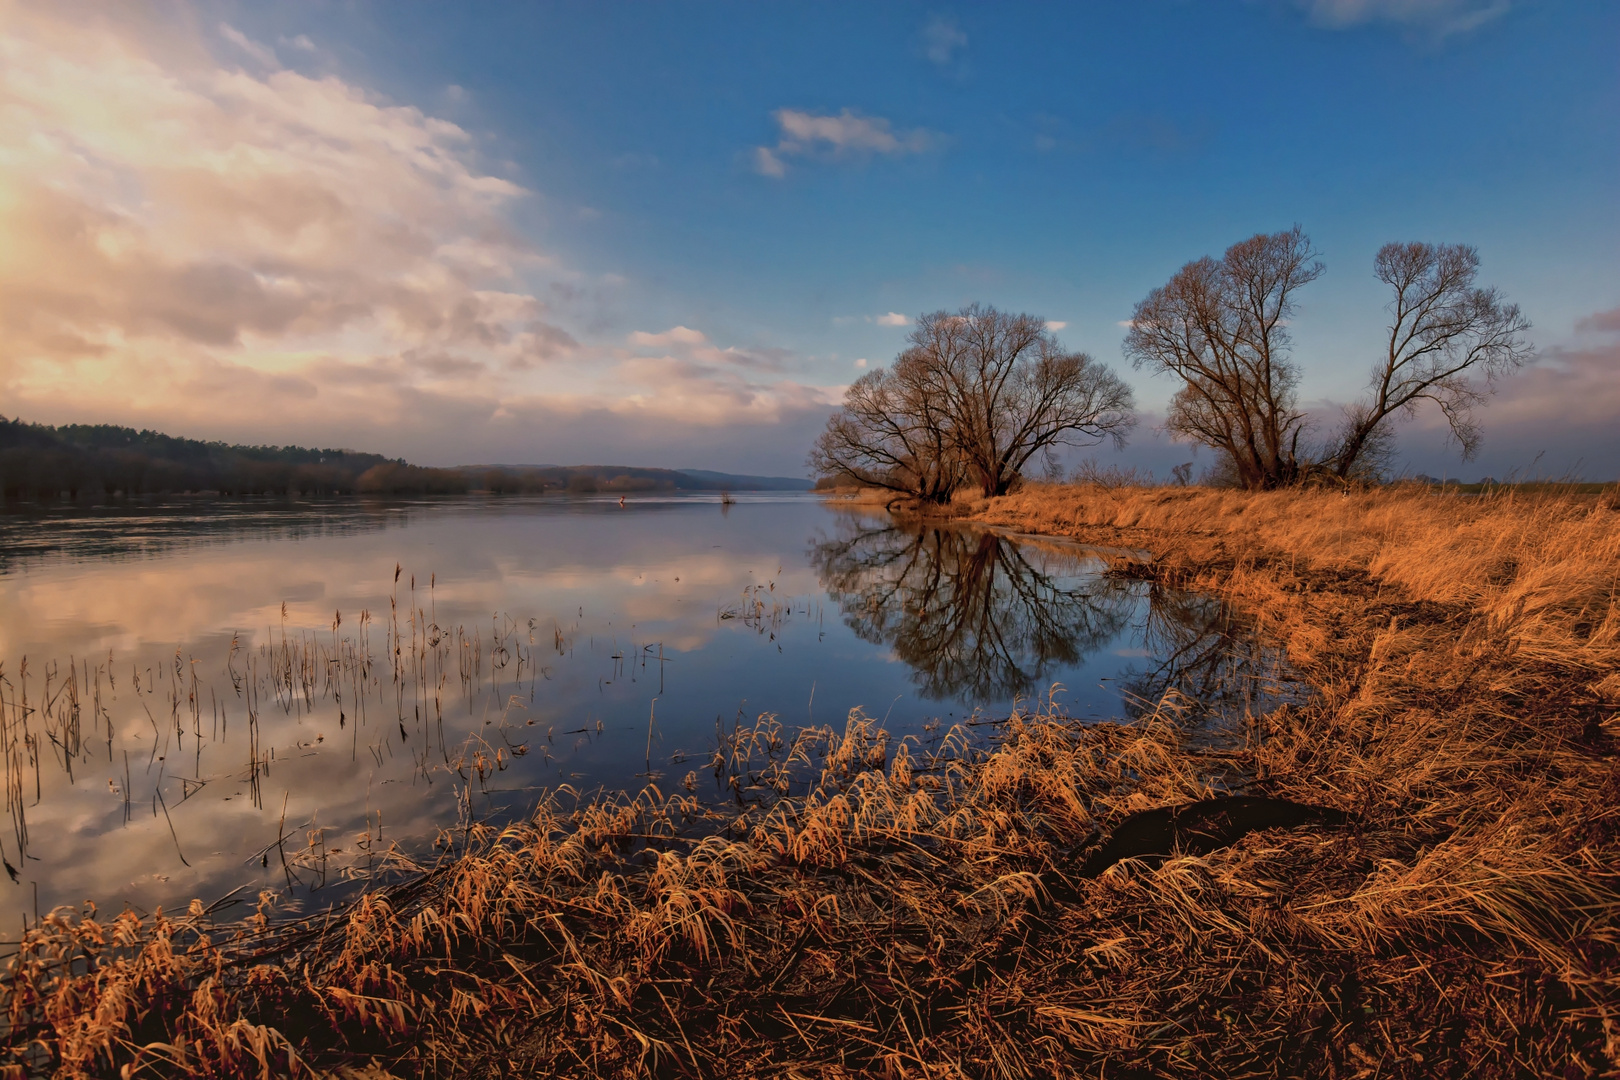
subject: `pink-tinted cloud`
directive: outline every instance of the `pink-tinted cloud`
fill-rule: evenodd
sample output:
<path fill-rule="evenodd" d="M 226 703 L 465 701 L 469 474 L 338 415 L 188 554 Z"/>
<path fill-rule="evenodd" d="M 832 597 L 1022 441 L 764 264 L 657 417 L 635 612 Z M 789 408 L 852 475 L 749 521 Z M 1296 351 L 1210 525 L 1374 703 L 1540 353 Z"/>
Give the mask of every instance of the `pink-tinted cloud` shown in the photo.
<path fill-rule="evenodd" d="M 1578 321 L 1576 325 L 1577 334 L 1620 334 L 1620 307 L 1611 309 L 1588 316 Z"/>
<path fill-rule="evenodd" d="M 698 428 L 732 432 L 824 407 L 825 391 L 783 379 L 793 359 L 779 350 L 724 348 L 689 326 L 633 336 L 630 347 L 591 340 L 595 316 L 581 316 L 624 283 L 620 276 L 587 276 L 561 264 L 511 225 L 511 210 L 532 196 L 521 183 L 482 165 L 473 132 L 334 75 L 314 77 L 283 66 L 282 57 L 310 53 L 296 38 L 281 54 L 230 26 L 149 25 L 132 9 L 72 20 L 44 5 L 0 7 L 0 325 L 0 401 L 6 414 L 40 420 L 128 422 L 197 436 L 364 446 L 444 462 L 453 446 L 473 460 L 489 460 L 498 447 L 511 458 L 580 459 L 552 436 L 586 416 L 612 418 L 604 427 L 674 446 Z"/>
<path fill-rule="evenodd" d="M 1547 347 L 1536 362 L 1499 381 L 1489 403 L 1479 414 L 1486 437 L 1477 461 L 1461 463 L 1454 446 L 1446 446 L 1444 420 L 1434 411 L 1424 411 L 1402 435 L 1402 447 L 1410 470 L 1464 477 L 1541 474 L 1557 476 L 1572 472 L 1600 481 L 1620 477 L 1620 308 L 1580 319 L 1574 337 Z"/>

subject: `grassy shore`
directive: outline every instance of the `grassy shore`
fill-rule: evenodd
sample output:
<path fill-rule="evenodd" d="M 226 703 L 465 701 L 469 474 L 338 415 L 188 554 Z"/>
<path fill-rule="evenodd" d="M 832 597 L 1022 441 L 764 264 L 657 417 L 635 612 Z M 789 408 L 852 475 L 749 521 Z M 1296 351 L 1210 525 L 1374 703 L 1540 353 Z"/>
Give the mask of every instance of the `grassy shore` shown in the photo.
<path fill-rule="evenodd" d="M 58 911 L 33 930 L 9 965 L 5 991 L 12 1062 L 65 1075 L 281 1075 L 1056 1076 L 1585 1077 L 1620 1071 L 1620 763 L 1620 503 L 1612 495 L 1502 494 L 1471 498 L 1411 490 L 1335 493 L 1041 487 L 953 509 L 982 523 L 1153 553 L 1114 570 L 1155 583 L 1212 590 L 1248 611 L 1314 691 L 1308 701 L 1252 718 L 1242 747 L 1189 748 L 1174 698 L 1133 724 L 1079 725 L 1051 715 L 1015 716 L 990 746 L 954 732 L 926 755 L 856 718 L 843 730 L 786 731 L 770 721 L 732 733 L 711 762 L 738 798 L 720 809 L 656 790 L 583 805 L 554 803 L 515 827 L 455 834 L 458 856 L 428 869 L 400 857 L 396 881 L 328 918 L 283 923 L 269 911 L 226 925 L 202 909 L 157 918 Z M 1118 864 L 1092 878 L 1075 872 L 1088 844 L 1132 812 L 1197 799 L 1238 780 L 1251 790 L 1348 812 L 1351 826 L 1260 831 L 1205 855 Z"/>

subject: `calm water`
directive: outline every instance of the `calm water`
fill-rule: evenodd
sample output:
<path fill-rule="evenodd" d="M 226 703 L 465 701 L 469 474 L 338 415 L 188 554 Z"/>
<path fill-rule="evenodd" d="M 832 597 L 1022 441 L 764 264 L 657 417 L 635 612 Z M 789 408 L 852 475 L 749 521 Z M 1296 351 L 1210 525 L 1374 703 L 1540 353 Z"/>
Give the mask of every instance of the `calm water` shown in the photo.
<path fill-rule="evenodd" d="M 802 496 L 743 496 L 727 507 L 714 498 L 572 499 L 147 507 L 0 513 L 0 718 L 7 796 L 0 846 L 17 882 L 0 877 L 0 934 L 9 935 L 37 910 L 93 899 L 104 908 L 209 903 L 240 886 L 287 886 L 300 895 L 339 884 L 390 843 L 426 852 L 441 827 L 521 811 L 552 789 L 679 787 L 720 796 L 706 767 L 719 730 L 773 712 L 786 724 L 841 724 L 855 708 L 915 735 L 1049 696 L 1072 717 L 1125 716 L 1172 688 L 1223 709 L 1266 666 L 1213 600 L 1102 577 L 1095 552 L 1066 543 L 955 528 L 920 528 Z"/>

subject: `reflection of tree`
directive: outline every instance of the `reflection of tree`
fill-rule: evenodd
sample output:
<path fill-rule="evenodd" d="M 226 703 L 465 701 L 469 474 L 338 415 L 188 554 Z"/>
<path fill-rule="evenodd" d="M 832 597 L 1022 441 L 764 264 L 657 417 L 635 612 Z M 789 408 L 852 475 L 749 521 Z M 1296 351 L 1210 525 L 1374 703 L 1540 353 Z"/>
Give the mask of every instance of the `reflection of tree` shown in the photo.
<path fill-rule="evenodd" d="M 866 641 L 888 644 L 911 668 L 925 696 L 985 702 L 1026 694 L 1039 685 L 1053 666 L 1074 666 L 1126 629 L 1135 604 L 1131 589 L 1098 577 L 1079 585 L 1061 582 L 1032 563 L 1012 541 L 994 534 L 941 527 L 902 528 L 852 519 L 845 521 L 837 538 L 812 543 L 810 558 L 830 596 L 839 604 L 847 624 Z"/>
<path fill-rule="evenodd" d="M 1151 708 L 1171 689 L 1198 703 L 1199 713 L 1242 714 L 1245 705 L 1279 689 L 1280 664 L 1278 655 L 1262 647 L 1252 628 L 1238 621 L 1231 608 L 1210 596 L 1151 585 L 1147 592 L 1146 619 L 1140 629 L 1141 644 L 1150 658 L 1131 672 L 1121 685 L 1132 714 Z"/>

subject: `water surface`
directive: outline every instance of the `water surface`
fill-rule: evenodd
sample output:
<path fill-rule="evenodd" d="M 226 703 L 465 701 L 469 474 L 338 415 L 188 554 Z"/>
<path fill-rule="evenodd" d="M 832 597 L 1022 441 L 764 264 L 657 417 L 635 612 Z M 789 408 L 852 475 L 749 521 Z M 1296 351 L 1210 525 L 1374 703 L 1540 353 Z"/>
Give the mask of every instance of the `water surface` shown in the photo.
<path fill-rule="evenodd" d="M 882 720 L 898 735 L 927 733 L 1044 699 L 1076 717 L 1124 717 L 1170 692 L 1222 709 L 1248 684 L 1233 672 L 1268 678 L 1266 657 L 1243 644 L 1228 611 L 1208 598 L 1106 577 L 1096 551 L 1059 541 L 905 523 L 804 495 L 755 495 L 728 506 L 711 497 L 477 499 L 309 503 L 183 503 L 0 513 L 0 719 L 7 797 L 0 847 L 17 883 L 0 877 L 0 928 L 60 904 L 168 906 L 274 885 L 311 900 L 364 869 L 388 843 L 429 852 L 439 829 L 523 811 L 550 790 L 658 786 L 722 797 L 706 766 L 720 731 L 770 712 L 787 725 L 842 724 L 853 709 Z"/>

